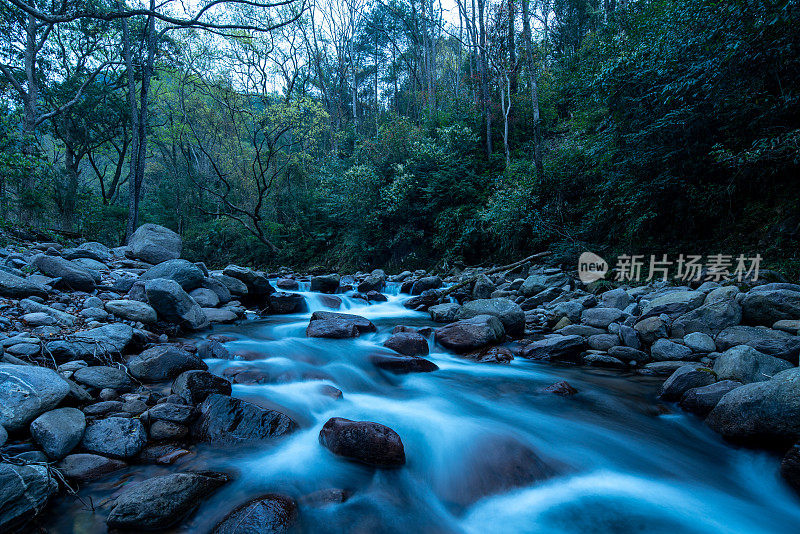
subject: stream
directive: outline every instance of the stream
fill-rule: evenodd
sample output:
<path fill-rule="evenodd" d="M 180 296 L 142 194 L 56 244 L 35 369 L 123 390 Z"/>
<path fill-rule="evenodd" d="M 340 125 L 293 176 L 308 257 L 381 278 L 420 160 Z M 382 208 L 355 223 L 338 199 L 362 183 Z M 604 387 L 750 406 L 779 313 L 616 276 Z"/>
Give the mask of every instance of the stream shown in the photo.
<path fill-rule="evenodd" d="M 771 453 L 734 448 L 704 426 L 701 420 L 655 398 L 663 379 L 623 372 L 534 362 L 518 358 L 508 365 L 475 363 L 444 352 L 431 341 L 430 359 L 441 369 L 430 373 L 394 375 L 373 367 L 368 356 L 389 350 L 381 346 L 396 325 L 433 326 L 427 314 L 405 309 L 394 283 L 386 289 L 388 302 L 366 304 L 343 294 L 341 312 L 362 315 L 376 324 L 378 332 L 347 340 L 306 338 L 305 331 L 312 310 L 328 310 L 323 296 L 300 289 L 309 307 L 308 313 L 268 316 L 216 327 L 201 334 L 230 336 L 225 346 L 244 360 L 206 360 L 211 371 L 222 376 L 233 368 L 246 368 L 269 377 L 267 384 L 233 385 L 233 395 L 261 406 L 277 409 L 292 417 L 301 428 L 293 434 L 256 447 L 222 450 L 201 445 L 171 466 L 133 466 L 80 490 L 83 503 L 66 496 L 54 504 L 43 526 L 51 532 L 77 533 L 104 532 L 108 505 L 126 483 L 180 470 L 211 469 L 233 473 L 235 480 L 208 498 L 176 532 L 208 532 L 235 507 L 266 493 L 283 493 L 299 500 L 299 518 L 294 533 L 665 533 L 786 533 L 800 530 L 800 502 L 778 476 L 779 458 Z M 317 442 L 321 426 L 331 417 L 373 421 L 392 427 L 402 438 L 408 463 L 400 469 L 377 470 L 336 457 Z M 346 502 L 321 505 L 304 504 L 303 496 L 334 487 L 352 493 Z M 579 393 L 566 398 L 543 390 L 546 386 L 566 379 Z M 323 384 L 340 389 L 344 397 L 335 399 Z M 528 477 L 530 471 L 548 473 L 532 482 Z"/>

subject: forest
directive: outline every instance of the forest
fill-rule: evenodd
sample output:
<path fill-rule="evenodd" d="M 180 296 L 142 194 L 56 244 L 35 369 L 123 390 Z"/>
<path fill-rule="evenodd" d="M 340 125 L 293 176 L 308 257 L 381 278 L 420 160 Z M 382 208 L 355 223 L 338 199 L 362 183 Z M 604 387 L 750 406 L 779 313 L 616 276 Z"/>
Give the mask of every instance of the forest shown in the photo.
<path fill-rule="evenodd" d="M 426 0 L 216 0 L 209 2 L 90 0 L 6 0 L 0 10 L 0 223 L 6 231 L 122 244 L 142 222 L 159 223 L 180 233 L 186 257 L 220 267 L 235 261 L 248 265 L 338 269 L 442 267 L 507 260 L 548 248 L 564 259 L 582 252 L 759 251 L 772 266 L 793 274 L 799 272 L 800 205 L 797 184 L 800 132 L 800 5 L 797 1 L 707 0 L 457 0 L 451 4 Z"/>

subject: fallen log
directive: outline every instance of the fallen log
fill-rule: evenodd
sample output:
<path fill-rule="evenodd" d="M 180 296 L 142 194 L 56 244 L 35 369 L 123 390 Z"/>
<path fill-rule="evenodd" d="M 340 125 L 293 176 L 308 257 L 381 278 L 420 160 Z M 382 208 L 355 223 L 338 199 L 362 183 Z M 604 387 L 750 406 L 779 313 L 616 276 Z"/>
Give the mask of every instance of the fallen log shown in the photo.
<path fill-rule="evenodd" d="M 446 296 L 455 291 L 471 284 L 475 282 L 479 276 L 493 274 L 498 272 L 511 270 L 540 258 L 545 257 L 552 253 L 548 251 L 544 251 L 532 255 L 513 263 L 493 268 L 470 277 L 467 279 L 443 290 L 437 291 L 438 296 L 441 297 Z"/>

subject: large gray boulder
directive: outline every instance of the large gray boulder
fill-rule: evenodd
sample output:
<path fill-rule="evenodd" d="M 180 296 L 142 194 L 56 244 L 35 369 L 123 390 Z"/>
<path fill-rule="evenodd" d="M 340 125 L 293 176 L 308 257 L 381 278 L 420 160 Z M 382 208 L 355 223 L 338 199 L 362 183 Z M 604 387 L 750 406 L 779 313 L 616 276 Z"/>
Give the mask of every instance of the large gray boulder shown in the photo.
<path fill-rule="evenodd" d="M 94 290 L 100 281 L 100 277 L 98 273 L 82 267 L 75 263 L 58 256 L 51 256 L 43 254 L 39 254 L 34 257 L 32 263 L 40 271 L 47 276 L 54 278 L 60 278 L 59 285 L 76 290 L 89 292 Z"/>
<path fill-rule="evenodd" d="M 200 406 L 199 415 L 192 428 L 192 435 L 198 441 L 233 445 L 242 443 L 255 442 L 278 437 L 291 433 L 297 428 L 297 424 L 286 415 L 277 411 L 265 409 L 238 399 L 218 394 L 210 394 Z"/>
<path fill-rule="evenodd" d="M 332 312 L 318 311 L 312 314 L 306 333 L 307 337 L 317 337 L 339 339 L 356 337 L 363 333 L 373 332 L 377 329 L 372 322 L 365 318 L 357 315 Z"/>
<path fill-rule="evenodd" d="M 685 365 L 677 369 L 664 383 L 660 391 L 660 398 L 666 401 L 679 401 L 685 392 L 691 389 L 710 385 L 716 381 L 714 374 L 710 369 L 693 365 Z"/>
<path fill-rule="evenodd" d="M 135 378 L 143 382 L 158 382 L 173 379 L 185 371 L 196 370 L 207 370 L 208 366 L 203 362 L 201 358 L 175 345 L 157 345 L 146 350 L 130 359 L 127 364 L 129 373 Z"/>
<path fill-rule="evenodd" d="M 132 300 L 118 299 L 120 300 L 112 300 L 105 303 L 105 309 L 110 313 L 123 319 L 139 322 L 146 324 L 151 324 L 157 322 L 157 313 L 151 306 L 143 302 Z"/>
<path fill-rule="evenodd" d="M 778 320 L 793 319 L 800 319 L 800 292 L 786 289 L 766 290 L 753 289 L 745 294 L 741 301 L 744 321 L 749 324 L 771 326 Z"/>
<path fill-rule="evenodd" d="M 411 288 L 411 294 L 417 296 L 428 290 L 432 290 L 441 288 L 443 284 L 442 279 L 438 276 L 430 276 L 428 277 L 424 277 L 419 279 L 414 282 Z"/>
<path fill-rule="evenodd" d="M 69 479 L 84 482 L 97 479 L 127 466 L 125 462 L 98 455 L 85 453 L 80 453 L 76 454 L 70 454 L 57 464 L 57 467 L 62 474 Z"/>
<path fill-rule="evenodd" d="M 136 456 L 143 448 L 147 440 L 147 433 L 140 420 L 121 417 L 112 417 L 90 422 L 85 430 L 82 442 L 83 448 L 92 453 L 118 459 L 124 459 Z"/>
<path fill-rule="evenodd" d="M 742 319 L 742 309 L 735 301 L 728 299 L 705 304 L 678 317 L 672 324 L 672 335 L 676 337 L 683 337 L 691 333 L 697 332 L 715 336 L 727 327 L 738 325 Z"/>
<path fill-rule="evenodd" d="M 49 291 L 47 287 L 38 283 L 2 270 L 0 270 L 0 296 L 11 298 L 24 298 L 32 296 L 46 297 Z"/>
<path fill-rule="evenodd" d="M 705 386 L 692 388 L 686 391 L 681 398 L 680 403 L 681 408 L 688 411 L 704 417 L 713 409 L 724 395 L 742 385 L 740 382 L 728 380 L 722 380 Z"/>
<path fill-rule="evenodd" d="M 643 316 L 650 316 L 659 315 L 662 313 L 672 316 L 680 315 L 700 306 L 704 302 L 706 295 L 699 291 L 678 289 L 665 292 L 648 300 L 642 299 L 642 310 Z"/>
<path fill-rule="evenodd" d="M 403 443 L 399 435 L 390 428 L 378 423 L 367 421 L 354 421 L 336 417 L 328 420 L 320 431 L 319 442 L 336 455 L 372 466 L 384 468 L 397 467 L 404 465 L 406 461 Z"/>
<path fill-rule="evenodd" d="M 9 463 L 0 463 L 0 532 L 16 532 L 23 527 L 44 508 L 49 498 L 58 491 L 58 483 L 55 477 L 51 476 L 46 465 L 13 465 Z"/>
<path fill-rule="evenodd" d="M 76 408 L 67 407 L 46 412 L 35 419 L 30 426 L 31 434 L 34 440 L 51 459 L 60 460 L 68 454 L 81 442 L 86 425 L 85 414 Z"/>
<path fill-rule="evenodd" d="M 706 422 L 712 429 L 729 439 L 763 446 L 786 445 L 800 437 L 800 368 L 792 368 L 777 374 L 771 380 L 747 384 L 732 390 L 723 397 L 709 415 Z"/>
<path fill-rule="evenodd" d="M 122 354 L 130 344 L 133 338 L 134 332 L 131 326 L 121 323 L 115 323 L 76 333 L 67 339 L 48 342 L 46 346 L 47 352 L 60 362 L 64 361 L 94 359 L 99 357 Z"/>
<path fill-rule="evenodd" d="M 684 345 L 663 338 L 655 341 L 651 348 L 651 356 L 654 361 L 661 361 L 690 360 L 694 358 L 693 351 Z"/>
<path fill-rule="evenodd" d="M 89 366 L 77 369 L 74 373 L 72 377 L 75 381 L 82 385 L 98 389 L 112 389 L 120 391 L 127 391 L 131 389 L 132 383 L 124 369 L 108 366 Z"/>
<path fill-rule="evenodd" d="M 741 345 L 728 349 L 717 358 L 714 363 L 714 371 L 721 380 L 732 380 L 747 383 L 770 380 L 776 374 L 793 366 L 788 361 L 761 353 L 749 346 Z"/>
<path fill-rule="evenodd" d="M 581 335 L 552 335 L 541 340 L 535 341 L 525 346 L 520 353 L 522 357 L 535 360 L 555 360 L 578 361 L 580 355 L 587 347 L 586 340 Z"/>
<path fill-rule="evenodd" d="M 756 327 L 739 325 L 727 328 L 718 334 L 715 340 L 718 350 L 723 351 L 737 345 L 748 345 L 765 354 L 784 359 L 796 364 L 800 353 L 800 338 L 782 331 L 775 330 L 761 326 Z"/>
<path fill-rule="evenodd" d="M 181 253 L 182 243 L 180 236 L 176 233 L 162 226 L 148 223 L 139 227 L 131 236 L 128 241 L 128 247 L 131 255 L 136 258 L 152 264 L 157 264 L 166 261 L 179 258 Z"/>
<path fill-rule="evenodd" d="M 616 308 L 595 307 L 586 309 L 582 312 L 581 321 L 584 324 L 598 328 L 605 329 L 611 324 L 622 320 L 628 315 L 621 310 Z"/>
<path fill-rule="evenodd" d="M 465 353 L 496 343 L 502 339 L 505 334 L 503 323 L 496 317 L 492 315 L 479 315 L 474 317 L 454 322 L 437 329 L 435 335 L 435 341 L 444 347 L 457 353 Z"/>
<path fill-rule="evenodd" d="M 220 473 L 204 472 L 200 473 L 175 473 L 151 478 L 135 484 L 128 485 L 115 501 L 107 520 L 108 527 L 129 530 L 147 531 L 166 529 L 179 523 L 214 491 L 229 481 L 229 477 Z"/>
<path fill-rule="evenodd" d="M 461 306 L 456 303 L 444 303 L 429 307 L 428 311 L 433 321 L 441 323 L 447 323 L 455 321 L 459 310 Z"/>
<path fill-rule="evenodd" d="M 547 289 L 553 287 L 562 287 L 570 282 L 568 275 L 562 272 L 551 274 L 534 274 L 525 279 L 519 290 L 523 296 L 530 297 Z"/>
<path fill-rule="evenodd" d="M 159 316 L 166 321 L 174 323 L 191 330 L 201 330 L 209 325 L 208 318 L 200 307 L 183 289 L 176 281 L 165 279 L 155 279 L 145 282 L 145 290 L 149 304 L 154 308 Z"/>
<path fill-rule="evenodd" d="M 187 292 L 199 287 L 203 281 L 204 277 L 203 271 L 196 265 L 184 259 L 173 259 L 158 264 L 152 267 L 140 276 L 140 280 L 152 280 L 161 278 L 175 281 Z"/>
<path fill-rule="evenodd" d="M 0 425 L 11 431 L 16 431 L 25 428 L 38 416 L 57 407 L 69 393 L 70 385 L 54 371 L 46 368 L 35 366 L 0 363 Z"/>
<path fill-rule="evenodd" d="M 229 265 L 223 271 L 224 275 L 237 279 L 244 283 L 248 289 L 247 293 L 247 297 L 251 299 L 262 299 L 268 296 L 275 291 L 264 274 L 249 268 L 233 265 Z"/>
<path fill-rule="evenodd" d="M 600 301 L 599 305 L 602 307 L 615 308 L 623 310 L 631 303 L 631 297 L 623 288 L 616 288 L 603 293 L 600 297 Z"/>
<path fill-rule="evenodd" d="M 491 299 L 480 299 L 471 301 L 466 303 L 457 311 L 455 319 L 458 320 L 469 319 L 481 315 L 489 315 L 497 317 L 503 324 L 506 333 L 513 335 L 519 335 L 524 333 L 525 325 L 525 314 L 519 305 L 506 298 L 495 298 Z"/>
<path fill-rule="evenodd" d="M 232 389 L 231 383 L 225 379 L 203 370 L 191 370 L 183 373 L 176 378 L 172 385 L 171 389 L 172 393 L 178 395 L 192 405 L 200 403 L 204 401 L 212 394 L 217 394 L 230 396 Z"/>

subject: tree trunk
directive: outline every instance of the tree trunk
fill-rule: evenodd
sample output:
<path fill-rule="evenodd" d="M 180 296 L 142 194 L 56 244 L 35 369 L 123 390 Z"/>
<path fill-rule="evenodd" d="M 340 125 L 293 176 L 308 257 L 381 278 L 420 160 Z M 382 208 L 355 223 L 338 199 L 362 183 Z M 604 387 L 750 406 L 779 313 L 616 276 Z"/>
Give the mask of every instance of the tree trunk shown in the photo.
<path fill-rule="evenodd" d="M 508 0 L 508 37 L 509 59 L 509 65 L 510 89 L 509 100 L 511 95 L 516 95 L 518 90 L 517 67 L 517 62 L 515 36 L 516 7 L 514 4 L 514 0 Z"/>
<path fill-rule="evenodd" d="M 487 53 L 486 52 L 486 35 L 484 15 L 485 0 L 478 0 L 478 8 L 480 48 L 479 47 L 480 61 L 481 95 L 482 96 L 486 138 L 486 150 L 487 158 L 491 156 L 493 150 L 492 143 L 492 129 L 491 110 L 489 89 Z"/>
<path fill-rule="evenodd" d="M 541 127 L 537 82 L 534 67 L 531 30 L 529 8 L 529 0 L 522 0 L 523 12 L 523 28 L 525 40 L 527 68 L 531 95 L 531 107 L 533 111 L 534 127 L 534 160 L 538 178 L 542 184 L 545 180 L 545 172 L 543 163 Z"/>

